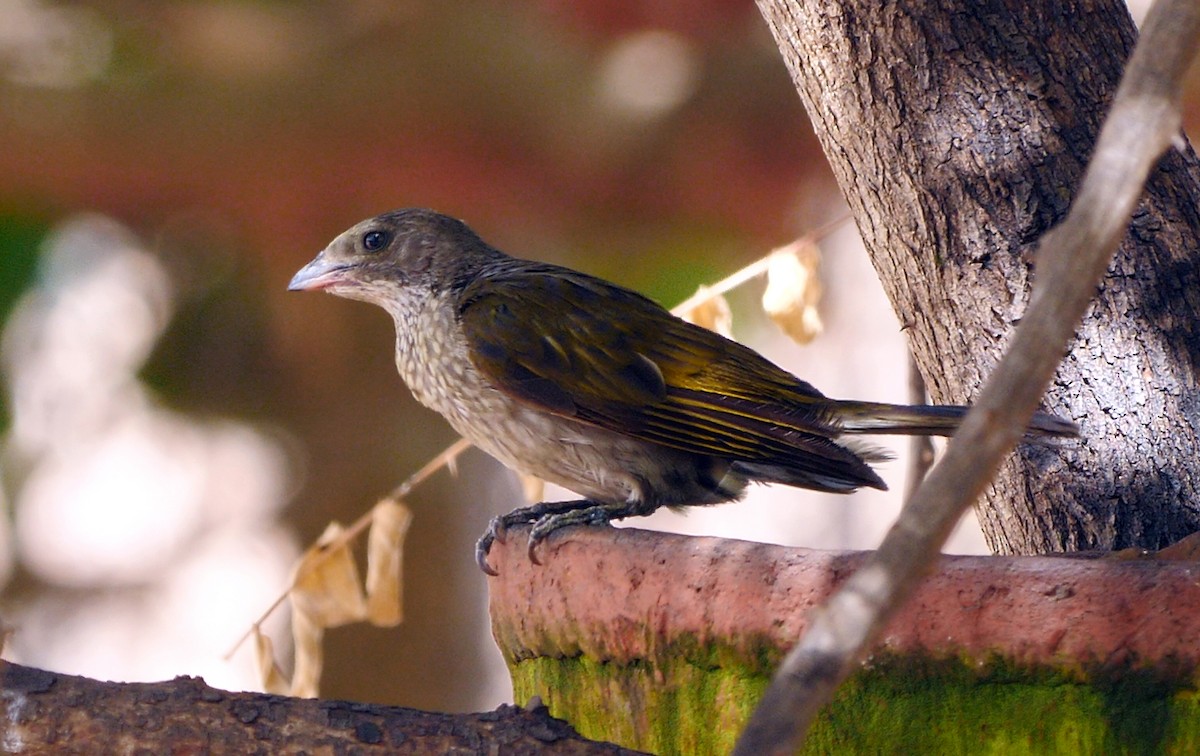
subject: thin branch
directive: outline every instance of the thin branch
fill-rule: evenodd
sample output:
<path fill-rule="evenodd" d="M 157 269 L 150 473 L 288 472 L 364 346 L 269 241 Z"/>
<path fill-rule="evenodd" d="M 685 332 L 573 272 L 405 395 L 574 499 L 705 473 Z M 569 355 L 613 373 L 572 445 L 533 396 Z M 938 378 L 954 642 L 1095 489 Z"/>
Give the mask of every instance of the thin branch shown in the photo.
<path fill-rule="evenodd" d="M 767 272 L 770 265 L 771 253 L 762 257 L 714 284 L 706 286 L 696 293 L 671 309 L 671 313 L 680 316 L 702 305 L 709 300 L 734 289 L 750 280 Z M 808 234 L 800 238 L 809 238 L 814 242 L 818 242 L 844 225 L 851 219 L 849 215 L 844 215 Z"/>
<path fill-rule="evenodd" d="M 942 459 L 919 488 L 870 560 L 812 618 L 807 632 L 784 661 L 738 743 L 734 754 L 793 753 L 816 715 L 878 637 L 885 624 L 935 562 L 941 547 L 966 508 L 976 499 L 1019 438 L 1045 390 L 1124 232 L 1151 168 L 1178 137 L 1180 125 L 1178 102 L 1181 81 L 1193 58 L 1200 35 L 1200 6 L 1193 0 L 1158 0 L 1150 10 L 1068 218 L 1042 239 L 1031 300 L 1008 349 Z"/>
<path fill-rule="evenodd" d="M 418 485 L 423 482 L 444 467 L 448 468 L 453 476 L 455 472 L 455 466 L 458 456 L 473 446 L 466 438 L 460 438 L 428 462 L 419 470 L 399 485 L 389 494 L 388 498 L 396 500 L 402 499 L 406 496 Z"/>

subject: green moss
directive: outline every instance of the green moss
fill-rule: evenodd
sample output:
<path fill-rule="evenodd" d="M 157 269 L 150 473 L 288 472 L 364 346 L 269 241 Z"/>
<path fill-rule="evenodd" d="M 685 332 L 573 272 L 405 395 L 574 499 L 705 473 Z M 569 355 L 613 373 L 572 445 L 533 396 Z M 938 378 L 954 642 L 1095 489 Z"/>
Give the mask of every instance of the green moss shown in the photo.
<path fill-rule="evenodd" d="M 566 719 L 583 734 L 662 754 L 728 753 L 754 702 L 766 688 L 766 677 L 744 677 L 735 670 L 704 669 L 685 663 L 668 672 L 642 663 L 623 665 L 599 662 L 583 657 L 552 659 L 543 657 L 519 662 L 511 667 L 516 701 L 523 701 L 535 694 L 540 695 L 554 715 Z"/>
<path fill-rule="evenodd" d="M 1177 673 L 1111 668 L 1087 671 L 1022 666 L 996 659 L 981 664 L 970 660 L 891 656 L 876 658 L 843 686 L 832 704 L 822 712 L 806 744 L 809 752 L 918 753 L 1171 753 L 1200 752 L 1200 699 L 1193 684 Z M 584 735 L 662 754 L 727 753 L 770 678 L 756 666 L 698 664 L 684 655 L 662 660 L 661 664 L 601 662 L 583 657 L 527 659 L 510 665 L 517 701 L 539 694 L 555 715 L 568 720 Z M 718 657 L 694 655 L 706 663 Z"/>
<path fill-rule="evenodd" d="M 0 333 L 4 330 L 7 319 L 19 299 L 33 281 L 39 255 L 39 245 L 49 229 L 48 223 L 40 214 L 30 215 L 15 212 L 10 209 L 0 208 L 0 258 L 3 262 L 0 266 Z M 8 427 L 9 417 L 4 395 L 0 390 L 0 434 Z"/>

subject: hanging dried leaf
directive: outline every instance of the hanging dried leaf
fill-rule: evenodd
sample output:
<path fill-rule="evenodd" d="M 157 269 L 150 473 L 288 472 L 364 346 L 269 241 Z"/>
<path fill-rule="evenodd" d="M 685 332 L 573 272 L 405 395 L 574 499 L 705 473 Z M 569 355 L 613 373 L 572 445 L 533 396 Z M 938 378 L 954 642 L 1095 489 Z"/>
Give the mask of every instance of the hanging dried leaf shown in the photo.
<path fill-rule="evenodd" d="M 680 317 L 689 322 L 706 328 L 726 337 L 731 337 L 732 316 L 729 304 L 723 295 L 714 291 L 707 286 L 701 285 L 696 294 L 688 300 L 696 303 L 678 313 Z"/>
<path fill-rule="evenodd" d="M 324 628 L 293 602 L 292 625 L 295 651 L 294 656 L 295 661 L 292 681 L 289 694 L 295 697 L 316 698 L 319 693 L 319 683 L 323 668 L 323 642 Z"/>
<path fill-rule="evenodd" d="M 817 307 L 822 291 L 818 275 L 819 250 L 810 239 L 801 239 L 772 253 L 768 261 L 768 283 L 762 302 L 763 310 L 786 334 L 799 343 L 807 343 L 822 332 L 823 327 Z"/>
<path fill-rule="evenodd" d="M 365 619 L 367 610 L 358 570 L 343 534 L 343 527 L 335 522 L 330 524 L 314 546 L 309 549 L 300 560 L 289 596 L 296 611 L 304 612 L 311 621 L 322 627 L 334 627 Z"/>
<path fill-rule="evenodd" d="M 253 635 L 259 638 L 259 651 L 269 650 L 270 641 L 259 633 L 259 626 L 287 599 L 291 599 L 293 611 L 293 628 L 297 635 L 297 668 L 303 670 L 305 664 L 317 671 L 310 686 L 313 691 L 320 672 L 319 647 L 321 632 L 313 633 L 303 629 L 332 627 L 366 619 L 379 626 L 393 626 L 402 619 L 401 546 L 412 515 L 398 500 L 441 468 L 449 468 L 452 473 L 457 457 L 472 445 L 464 439 L 459 439 L 395 489 L 387 501 L 391 506 L 373 509 L 361 517 L 347 530 L 332 522 L 317 543 L 304 554 L 296 566 L 291 588 L 277 599 L 231 648 L 225 658 L 230 658 L 245 640 Z M 370 525 L 367 561 L 367 589 L 369 597 L 364 594 L 349 546 Z M 270 671 L 263 667 L 264 686 Z M 272 686 L 284 678 L 276 669 L 279 679 L 271 681 Z M 302 679 L 292 684 L 307 685 Z"/>
<path fill-rule="evenodd" d="M 287 680 L 275 661 L 274 655 L 273 644 L 269 637 L 262 633 L 260 627 L 254 626 L 253 631 L 255 643 L 256 662 L 263 690 L 268 693 L 279 695 L 288 695 L 289 687 Z"/>
<path fill-rule="evenodd" d="M 401 503 L 390 499 L 385 499 L 377 504 L 372 510 L 372 522 L 368 536 L 366 589 L 367 603 L 367 618 L 372 624 L 382 627 L 393 627 L 403 620 L 402 603 L 402 565 L 403 543 L 412 519 L 411 511 Z"/>

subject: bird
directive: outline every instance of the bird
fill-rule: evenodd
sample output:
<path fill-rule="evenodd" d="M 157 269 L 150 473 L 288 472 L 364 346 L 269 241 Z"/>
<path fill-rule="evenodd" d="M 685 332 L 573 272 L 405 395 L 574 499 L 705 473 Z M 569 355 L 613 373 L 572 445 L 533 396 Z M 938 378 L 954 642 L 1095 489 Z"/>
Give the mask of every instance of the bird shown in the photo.
<path fill-rule="evenodd" d="M 581 496 L 577 500 L 535 503 L 494 518 L 476 544 L 476 562 L 487 575 L 498 574 L 488 561 L 490 547 L 516 525 L 529 525 L 528 557 L 540 565 L 536 548 L 551 533 L 571 525 L 596 525 L 657 510 L 724 503 L 740 499 L 750 483 L 772 483 L 836 493 L 888 488 L 870 464 L 888 456 L 856 438 L 860 434 L 951 435 L 969 407 L 945 405 L 904 405 L 832 399 L 747 346 L 680 319 L 649 298 L 606 280 L 561 266 L 513 257 L 488 244 L 463 221 L 424 208 L 405 208 L 364 220 L 341 234 L 290 280 L 289 290 L 317 290 L 381 306 L 394 319 L 396 368 L 418 402 L 441 414 L 459 434 L 512 469 L 559 485 Z M 1027 426 L 1027 440 L 1077 436 L 1075 423 L 1040 411 Z"/>

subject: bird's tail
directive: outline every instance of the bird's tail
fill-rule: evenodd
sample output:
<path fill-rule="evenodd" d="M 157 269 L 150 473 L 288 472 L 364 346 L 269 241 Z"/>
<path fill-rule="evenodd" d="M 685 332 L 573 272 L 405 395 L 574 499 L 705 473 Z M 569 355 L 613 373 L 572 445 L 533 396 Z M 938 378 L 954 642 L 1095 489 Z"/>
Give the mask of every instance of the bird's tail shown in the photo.
<path fill-rule="evenodd" d="M 837 401 L 836 414 L 843 432 L 861 434 L 929 435 L 951 436 L 971 407 L 964 406 L 940 405 L 898 405 L 853 401 Z M 1047 413 L 1035 412 L 1025 433 L 1025 439 L 1074 437 L 1078 435 L 1078 426 L 1074 423 Z"/>

